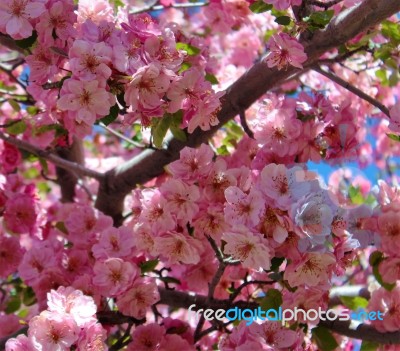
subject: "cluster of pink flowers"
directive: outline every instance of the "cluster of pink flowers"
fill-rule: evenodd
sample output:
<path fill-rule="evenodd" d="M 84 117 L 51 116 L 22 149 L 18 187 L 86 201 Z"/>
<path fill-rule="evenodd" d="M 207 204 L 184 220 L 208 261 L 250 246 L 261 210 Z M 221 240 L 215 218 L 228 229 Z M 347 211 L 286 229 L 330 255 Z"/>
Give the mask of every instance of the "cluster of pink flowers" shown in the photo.
<path fill-rule="evenodd" d="M 51 290 L 47 295 L 48 308 L 38 315 L 32 318 L 29 323 L 29 330 L 27 336 L 21 334 L 14 338 L 9 339 L 6 344 L 6 351 L 22 351 L 45 350 L 52 351 L 63 350 L 67 351 L 74 347 L 75 350 L 84 351 L 103 351 L 108 350 L 105 341 L 107 336 L 106 331 L 98 322 L 96 316 L 96 305 L 93 298 L 84 295 L 82 292 L 71 287 L 60 287 L 56 290 Z"/>

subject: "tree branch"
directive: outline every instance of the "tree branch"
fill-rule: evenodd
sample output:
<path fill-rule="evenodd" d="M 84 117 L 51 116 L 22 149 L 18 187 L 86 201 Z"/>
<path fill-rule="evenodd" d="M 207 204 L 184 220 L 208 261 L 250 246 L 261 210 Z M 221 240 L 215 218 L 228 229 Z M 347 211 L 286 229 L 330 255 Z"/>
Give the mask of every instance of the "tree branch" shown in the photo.
<path fill-rule="evenodd" d="M 227 90 L 221 102 L 221 109 L 218 115 L 219 124 L 204 132 L 198 128 L 188 136 L 187 141 L 183 142 L 172 138 L 166 140 L 166 148 L 161 150 L 145 150 L 140 154 L 123 164 L 107 172 L 104 179 L 101 183 L 96 203 L 96 207 L 106 214 L 112 216 L 116 225 L 121 225 L 123 218 L 122 214 L 124 198 L 136 185 L 145 183 L 163 173 L 165 166 L 179 158 L 180 151 L 185 147 L 196 147 L 205 142 L 224 124 L 250 106 L 267 91 L 279 85 L 290 76 L 300 71 L 294 67 L 289 67 L 285 70 L 269 69 L 263 61 L 257 63 L 232 85 Z M 386 18 L 400 11 L 400 1 L 386 0 L 365 0 L 357 6 L 345 10 L 331 20 L 330 24 L 323 30 L 314 33 L 312 39 L 302 41 L 308 58 L 304 65 L 305 70 L 315 65 L 320 56 L 324 53 L 348 41 L 361 32 L 379 23 Z"/>
<path fill-rule="evenodd" d="M 207 6 L 209 4 L 206 0 L 206 2 L 202 2 L 184 3 L 178 3 L 172 4 L 168 6 L 158 5 L 154 5 L 135 11 L 134 11 L 130 13 L 137 14 L 152 11 L 160 11 L 169 8 L 183 9 L 187 8 L 191 8 Z"/>
<path fill-rule="evenodd" d="M 75 162 L 72 162 L 62 158 L 51 152 L 37 148 L 37 147 L 17 138 L 9 136 L 0 131 L 0 138 L 8 143 L 13 145 L 20 149 L 24 150 L 38 156 L 43 158 L 51 162 L 57 166 L 66 170 L 73 171 L 76 175 L 81 176 L 85 176 L 90 177 L 96 179 L 100 181 L 103 179 L 104 175 L 98 172 L 87 168 Z"/>
<path fill-rule="evenodd" d="M 377 100 L 366 94 L 362 91 L 344 80 L 338 76 L 331 72 L 326 71 L 322 69 L 318 66 L 317 65 L 314 69 L 314 70 L 322 75 L 323 75 L 344 88 L 356 95 L 362 99 L 368 102 L 376 107 L 380 110 L 386 115 L 390 118 L 390 114 L 388 108 L 379 102 Z"/>

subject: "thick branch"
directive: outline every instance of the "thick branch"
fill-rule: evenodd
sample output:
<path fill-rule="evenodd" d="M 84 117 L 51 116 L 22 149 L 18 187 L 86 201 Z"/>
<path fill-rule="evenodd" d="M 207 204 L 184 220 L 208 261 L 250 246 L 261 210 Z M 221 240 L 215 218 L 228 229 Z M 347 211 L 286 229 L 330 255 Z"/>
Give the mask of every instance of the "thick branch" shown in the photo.
<path fill-rule="evenodd" d="M 102 180 L 104 176 L 103 174 L 93 170 L 91 170 L 77 163 L 66 160 L 49 151 L 43 150 L 22 140 L 7 135 L 0 131 L 0 138 L 8 143 L 13 145 L 20 149 L 24 150 L 38 156 L 43 158 L 53 163 L 58 167 L 74 172 L 77 176 L 85 176 L 97 179 L 98 180 Z"/>
<path fill-rule="evenodd" d="M 189 135 L 186 142 L 170 139 L 166 141 L 167 145 L 165 149 L 159 150 L 146 150 L 134 158 L 106 173 L 106 177 L 100 185 L 100 190 L 97 198 L 96 207 L 104 213 L 113 217 L 116 224 L 121 224 L 124 198 L 137 184 L 144 184 L 153 178 L 162 174 L 166 165 L 179 158 L 179 153 L 185 146 L 196 147 L 205 142 L 224 124 L 251 105 L 267 91 L 279 85 L 287 78 L 299 72 L 298 68 L 292 67 L 280 71 L 268 68 L 263 61 L 256 64 L 228 89 L 222 101 L 221 109 L 218 114 L 219 124 L 207 131 L 203 131 L 198 128 L 195 132 Z M 311 40 L 305 40 L 302 42 L 309 57 L 303 66 L 307 69 L 315 65 L 322 54 L 348 41 L 361 32 L 379 23 L 386 18 L 400 11 L 400 1 L 386 0 L 366 0 L 356 6 L 344 11 L 334 18 L 325 29 L 314 34 Z"/>
<path fill-rule="evenodd" d="M 390 118 L 390 114 L 388 108 L 375 99 L 370 96 L 341 78 L 333 73 L 324 70 L 319 67 L 315 67 L 314 70 L 322 75 L 323 75 L 342 87 L 356 95 L 362 99 L 368 102 L 376 107 L 380 110 L 386 115 Z"/>

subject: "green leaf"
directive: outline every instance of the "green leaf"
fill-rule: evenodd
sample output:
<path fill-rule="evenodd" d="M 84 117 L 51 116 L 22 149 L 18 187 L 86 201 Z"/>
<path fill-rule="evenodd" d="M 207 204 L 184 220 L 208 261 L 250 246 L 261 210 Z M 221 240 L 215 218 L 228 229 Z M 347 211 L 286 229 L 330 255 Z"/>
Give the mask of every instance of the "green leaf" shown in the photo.
<path fill-rule="evenodd" d="M 396 42 L 400 42 L 400 26 L 398 23 L 392 22 L 388 20 L 386 20 L 382 22 L 382 33 L 384 36 L 393 40 Z"/>
<path fill-rule="evenodd" d="M 229 155 L 230 154 L 228 149 L 226 145 L 223 145 L 216 149 L 218 155 L 225 156 Z"/>
<path fill-rule="evenodd" d="M 24 178 L 29 179 L 33 179 L 37 178 L 40 174 L 39 170 L 37 168 L 33 167 L 29 168 L 23 173 Z"/>
<path fill-rule="evenodd" d="M 16 135 L 24 133 L 27 128 L 27 126 L 25 122 L 21 120 L 14 124 L 6 128 L 7 133 L 9 134 Z"/>
<path fill-rule="evenodd" d="M 23 295 L 22 301 L 25 306 L 29 306 L 34 305 L 37 301 L 36 296 L 32 288 L 31 287 L 27 287 L 24 292 Z"/>
<path fill-rule="evenodd" d="M 351 185 L 350 185 L 348 190 L 350 198 L 352 203 L 358 205 L 364 204 L 364 198 L 359 187 L 355 187 Z"/>
<path fill-rule="evenodd" d="M 198 55 L 201 51 L 200 49 L 191 45 L 187 43 L 178 42 L 177 44 L 176 42 L 176 49 L 178 50 L 182 50 L 186 51 L 189 56 L 191 56 Z"/>
<path fill-rule="evenodd" d="M 40 163 L 44 174 L 48 174 L 48 166 L 47 161 L 43 158 L 39 157 L 39 161 Z"/>
<path fill-rule="evenodd" d="M 372 267 L 372 271 L 375 278 L 379 284 L 387 290 L 390 291 L 394 288 L 396 284 L 394 283 L 390 284 L 383 281 L 382 277 L 379 271 L 379 267 L 380 263 L 384 260 L 383 253 L 379 251 L 375 251 L 370 255 L 369 260 L 369 262 Z"/>
<path fill-rule="evenodd" d="M 118 116 L 119 110 L 119 108 L 117 104 L 115 104 L 115 105 L 111 107 L 108 115 L 99 120 L 101 122 L 105 125 L 107 126 L 113 122 L 114 121 L 115 121 Z"/>
<path fill-rule="evenodd" d="M 340 299 L 345 306 L 351 310 L 355 311 L 361 308 L 366 308 L 368 305 L 368 300 L 362 297 L 358 296 L 354 297 L 350 296 L 340 296 Z"/>
<path fill-rule="evenodd" d="M 162 143 L 170 126 L 171 122 L 172 119 L 170 114 L 166 114 L 161 118 L 157 118 L 153 119 L 153 123 L 155 123 L 155 124 L 152 128 L 152 132 L 151 130 L 154 145 L 158 148 L 162 148 Z"/>
<path fill-rule="evenodd" d="M 360 351 L 376 351 L 378 349 L 379 345 L 379 344 L 374 342 L 368 341 L 363 341 L 361 345 Z"/>
<path fill-rule="evenodd" d="M 21 108 L 18 102 L 17 102 L 13 99 L 8 99 L 8 102 L 15 112 L 20 112 Z"/>
<path fill-rule="evenodd" d="M 256 13 L 256 14 L 265 12 L 270 10 L 274 7 L 270 4 L 267 4 L 263 1 L 262 0 L 258 0 L 249 6 L 250 10 L 254 13 Z"/>
<path fill-rule="evenodd" d="M 329 10 L 325 11 L 320 11 L 314 12 L 310 15 L 310 19 L 313 24 L 316 24 L 324 27 L 329 23 L 332 18 L 334 14 L 334 10 Z"/>
<path fill-rule="evenodd" d="M 183 112 L 184 111 L 180 110 L 176 112 L 172 115 L 172 118 L 170 128 L 171 132 L 176 139 L 185 142 L 187 139 L 186 133 L 182 130 L 180 126 L 181 126 L 183 118 Z"/>
<path fill-rule="evenodd" d="M 398 135 L 387 133 L 387 136 L 392 140 L 397 141 L 395 142 L 400 142 L 400 135 Z"/>
<path fill-rule="evenodd" d="M 64 222 L 60 221 L 56 223 L 55 227 L 60 231 L 65 234 L 68 234 L 68 231 L 66 227 Z"/>
<path fill-rule="evenodd" d="M 369 264 L 372 266 L 374 266 L 380 263 L 383 259 L 383 253 L 379 251 L 375 251 L 370 255 L 369 260 Z"/>
<path fill-rule="evenodd" d="M 27 110 L 28 114 L 32 115 L 36 115 L 39 111 L 39 109 L 35 106 L 30 106 L 26 107 L 26 112 Z"/>
<path fill-rule="evenodd" d="M 208 73 L 206 73 L 205 78 L 208 81 L 212 84 L 214 85 L 215 84 L 219 84 L 219 82 L 215 76 L 215 75 Z"/>
<path fill-rule="evenodd" d="M 178 73 L 181 73 L 187 70 L 188 69 L 192 66 L 191 63 L 184 61 L 181 66 L 180 71 L 179 69 Z"/>
<path fill-rule="evenodd" d="M 385 69 L 381 68 L 375 72 L 376 77 L 381 81 L 382 85 L 388 86 L 387 85 L 389 84 L 387 76 L 387 71 Z"/>
<path fill-rule="evenodd" d="M 13 296 L 8 302 L 5 311 L 8 314 L 14 313 L 14 312 L 18 311 L 21 306 L 21 300 L 19 296 Z"/>
<path fill-rule="evenodd" d="M 27 38 L 19 40 L 15 40 L 15 43 L 20 47 L 24 49 L 27 49 L 31 47 L 35 42 L 38 36 L 36 31 L 33 31 L 31 36 Z"/>
<path fill-rule="evenodd" d="M 141 272 L 142 274 L 150 272 L 154 270 L 157 265 L 158 265 L 159 261 L 158 259 L 153 259 L 155 260 L 151 260 L 143 262 L 140 265 Z"/>
<path fill-rule="evenodd" d="M 290 24 L 291 22 L 291 18 L 288 16 L 280 16 L 275 19 L 275 22 L 281 25 L 284 25 L 285 26 Z"/>
<path fill-rule="evenodd" d="M 336 349 L 338 347 L 338 343 L 329 330 L 323 327 L 317 327 L 312 329 L 312 338 L 314 339 L 318 346 L 320 351 L 332 351 Z"/>
<path fill-rule="evenodd" d="M 267 310 L 272 309 L 278 310 L 281 305 L 283 301 L 281 292 L 279 290 L 275 289 L 269 289 L 266 294 L 266 296 L 262 298 L 259 304 L 263 310 Z"/>

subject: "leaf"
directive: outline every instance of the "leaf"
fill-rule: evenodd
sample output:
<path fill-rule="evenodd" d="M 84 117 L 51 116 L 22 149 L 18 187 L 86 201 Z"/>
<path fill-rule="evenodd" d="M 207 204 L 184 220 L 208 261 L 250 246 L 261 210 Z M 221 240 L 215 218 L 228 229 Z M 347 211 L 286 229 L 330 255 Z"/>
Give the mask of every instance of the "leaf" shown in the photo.
<path fill-rule="evenodd" d="M 8 99 L 8 102 L 15 112 L 20 112 L 21 108 L 18 102 L 17 102 L 13 99 Z"/>
<path fill-rule="evenodd" d="M 281 25 L 284 25 L 285 26 L 290 24 L 291 22 L 291 18 L 288 16 L 280 16 L 275 19 L 275 22 Z"/>
<path fill-rule="evenodd" d="M 382 22 L 382 33 L 384 36 L 393 40 L 396 42 L 400 42 L 400 26 L 398 23 L 392 22 L 388 20 L 386 20 Z"/>
<path fill-rule="evenodd" d="M 338 343 L 329 330 L 323 327 L 317 327 L 312 329 L 312 338 L 314 339 L 318 346 L 320 351 L 332 351 L 336 349 L 338 347 Z"/>
<path fill-rule="evenodd" d="M 362 297 L 358 296 L 353 297 L 351 296 L 340 296 L 340 299 L 345 306 L 351 310 L 355 311 L 361 308 L 366 308 L 368 305 L 368 300 Z"/>
<path fill-rule="evenodd" d="M 374 342 L 368 341 L 363 341 L 361 345 L 360 351 L 376 351 L 378 349 L 379 345 L 379 344 Z"/>
<path fill-rule="evenodd" d="M 171 116 L 170 114 L 166 114 L 161 118 L 153 119 L 153 121 L 157 121 L 154 123 L 156 123 L 151 132 L 153 137 L 153 141 L 154 145 L 158 148 L 162 148 L 162 143 L 165 137 L 171 123 Z"/>
<path fill-rule="evenodd" d="M 141 272 L 142 274 L 150 272 L 154 270 L 157 265 L 158 265 L 159 261 L 158 259 L 153 259 L 155 260 L 151 260 L 143 262 L 140 265 Z"/>
<path fill-rule="evenodd" d="M 21 300 L 19 296 L 13 296 L 8 302 L 5 311 L 8 314 L 14 313 L 14 312 L 18 311 L 21 306 Z"/>
<path fill-rule="evenodd" d="M 181 73 L 187 70 L 188 69 L 192 66 L 191 63 L 184 61 L 181 66 L 180 71 L 179 69 L 178 73 Z"/>
<path fill-rule="evenodd" d="M 190 56 L 198 55 L 201 51 L 200 49 L 191 45 L 187 43 L 178 42 L 177 44 L 176 42 L 176 49 L 179 50 L 184 50 Z"/>
<path fill-rule="evenodd" d="M 39 157 L 39 161 L 41 165 L 43 173 L 46 174 L 48 174 L 48 166 L 47 161 L 43 158 Z"/>
<path fill-rule="evenodd" d="M 27 127 L 26 123 L 22 120 L 21 120 L 6 128 L 7 133 L 12 135 L 16 135 L 24 133 L 27 128 Z"/>
<path fill-rule="evenodd" d="M 32 116 L 37 114 L 39 112 L 39 108 L 38 108 L 35 106 L 30 106 L 26 107 L 26 112 L 27 110 L 28 114 L 32 115 Z"/>
<path fill-rule="evenodd" d="M 281 292 L 279 290 L 275 289 L 269 289 L 266 294 L 266 296 L 261 299 L 260 304 L 261 308 L 266 311 L 267 310 L 271 309 L 278 310 L 281 305 L 283 301 Z"/>
<path fill-rule="evenodd" d="M 181 129 L 180 125 L 182 124 L 183 116 L 183 111 L 179 110 L 172 115 L 172 119 L 171 121 L 170 128 L 171 132 L 176 139 L 185 142 L 187 139 L 186 133 Z"/>
<path fill-rule="evenodd" d="M 310 16 L 309 18 L 312 23 L 313 24 L 318 25 L 324 27 L 329 23 L 332 18 L 334 14 L 334 10 L 328 10 L 326 11 L 321 11 L 313 12 Z"/>
<path fill-rule="evenodd" d="M 364 204 L 364 198 L 359 187 L 355 187 L 351 185 L 350 185 L 348 190 L 350 198 L 352 203 L 358 205 Z"/>
<path fill-rule="evenodd" d="M 119 110 L 119 108 L 117 104 L 115 104 L 115 105 L 111 107 L 108 115 L 99 120 L 99 122 L 100 122 L 107 126 L 110 124 L 114 121 L 115 121 L 118 116 Z"/>
<path fill-rule="evenodd" d="M 379 251 L 375 251 L 370 255 L 369 260 L 369 262 L 373 269 L 372 270 L 374 276 L 378 283 L 387 290 L 390 291 L 394 288 L 396 284 L 395 283 L 391 284 L 383 282 L 382 276 L 381 275 L 379 271 L 379 267 L 380 263 L 384 260 L 383 253 Z"/>
<path fill-rule="evenodd" d="M 36 31 L 33 31 L 31 36 L 27 38 L 19 40 L 15 40 L 15 43 L 20 47 L 24 49 L 28 49 L 29 48 L 35 43 L 38 36 Z"/>
<path fill-rule="evenodd" d="M 68 231 L 66 227 L 64 222 L 60 221 L 56 223 L 55 227 L 60 231 L 65 234 L 68 234 Z"/>
<path fill-rule="evenodd" d="M 398 135 L 387 133 L 387 136 L 392 140 L 397 141 L 395 142 L 400 142 L 400 135 Z"/>
<path fill-rule="evenodd" d="M 27 287 L 24 292 L 23 294 L 23 298 L 22 300 L 24 305 L 26 306 L 30 306 L 36 303 L 37 301 L 36 296 L 32 288 L 31 287 Z"/>
<path fill-rule="evenodd" d="M 252 12 L 257 14 L 265 12 L 270 10 L 274 7 L 270 4 L 267 4 L 263 1 L 262 0 L 258 0 L 249 6 L 249 7 Z"/>
<path fill-rule="evenodd" d="M 380 263 L 383 259 L 383 253 L 379 251 L 375 251 L 370 255 L 369 259 L 369 263 L 371 266 L 375 266 L 375 265 Z"/>
<path fill-rule="evenodd" d="M 205 78 L 208 81 L 212 84 L 214 85 L 215 84 L 219 84 L 219 82 L 215 76 L 215 75 L 208 73 L 206 73 Z"/>

